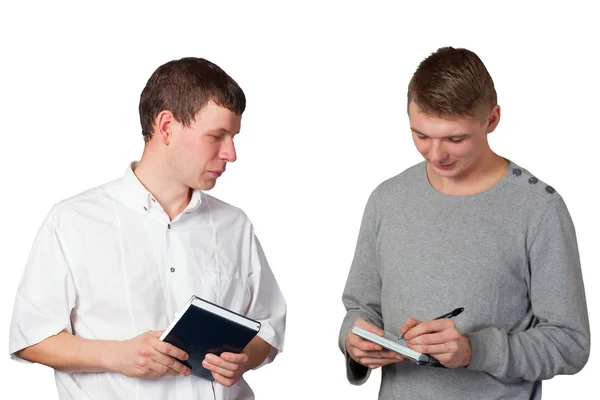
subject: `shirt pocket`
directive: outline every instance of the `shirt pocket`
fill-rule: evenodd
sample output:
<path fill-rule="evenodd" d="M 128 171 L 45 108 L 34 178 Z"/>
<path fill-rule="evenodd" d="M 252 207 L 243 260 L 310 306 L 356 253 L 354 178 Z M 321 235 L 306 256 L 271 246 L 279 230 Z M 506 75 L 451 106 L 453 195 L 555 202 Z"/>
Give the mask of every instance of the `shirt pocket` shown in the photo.
<path fill-rule="evenodd" d="M 246 280 L 238 277 L 214 271 L 206 270 L 200 270 L 196 273 L 197 283 L 193 289 L 195 295 L 220 306 L 228 309 L 239 314 L 245 315 L 248 310 L 251 296 L 249 290 Z"/>

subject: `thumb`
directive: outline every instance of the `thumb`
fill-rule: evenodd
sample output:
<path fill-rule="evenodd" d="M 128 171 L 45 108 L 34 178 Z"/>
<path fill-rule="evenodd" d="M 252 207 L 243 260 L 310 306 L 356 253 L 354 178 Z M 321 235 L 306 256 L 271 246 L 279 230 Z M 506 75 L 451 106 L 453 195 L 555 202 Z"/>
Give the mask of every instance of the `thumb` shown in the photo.
<path fill-rule="evenodd" d="M 360 320 L 362 321 L 356 321 L 358 322 L 356 325 L 366 330 L 379 336 L 383 336 L 384 334 L 384 330 L 375 325 L 370 323 L 365 320 Z"/>

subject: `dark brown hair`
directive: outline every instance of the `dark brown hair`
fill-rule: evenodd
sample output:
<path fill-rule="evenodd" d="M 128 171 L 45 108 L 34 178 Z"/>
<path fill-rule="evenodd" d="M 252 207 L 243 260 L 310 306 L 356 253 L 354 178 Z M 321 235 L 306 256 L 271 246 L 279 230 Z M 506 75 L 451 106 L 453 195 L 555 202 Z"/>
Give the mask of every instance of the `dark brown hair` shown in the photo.
<path fill-rule="evenodd" d="M 244 93 L 237 83 L 219 67 L 206 59 L 189 57 L 168 62 L 159 67 L 151 76 L 141 94 L 139 106 L 140 121 L 145 142 L 150 140 L 153 133 L 155 119 L 160 112 L 166 110 L 171 111 L 176 120 L 188 127 L 193 123 L 198 112 L 207 102 L 211 100 L 220 106 L 225 107 L 238 115 L 242 114 L 245 109 L 246 101 Z"/>
<path fill-rule="evenodd" d="M 487 114 L 497 103 L 497 96 L 492 78 L 481 60 L 474 52 L 461 48 L 444 47 L 439 49 L 421 62 L 414 74 L 408 86 L 408 107 L 413 100 L 423 113 L 435 116 L 462 116 L 479 117 Z"/>

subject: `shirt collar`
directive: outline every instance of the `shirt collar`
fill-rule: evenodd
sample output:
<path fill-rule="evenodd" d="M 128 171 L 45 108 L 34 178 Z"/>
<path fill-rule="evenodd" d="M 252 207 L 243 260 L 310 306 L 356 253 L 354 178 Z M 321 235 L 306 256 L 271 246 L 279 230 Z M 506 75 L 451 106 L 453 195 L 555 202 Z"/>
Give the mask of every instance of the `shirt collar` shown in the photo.
<path fill-rule="evenodd" d="M 149 213 L 152 208 L 158 208 L 162 211 L 162 208 L 151 193 L 146 189 L 135 174 L 134 170 L 138 163 L 136 160 L 129 164 L 121 181 L 119 193 L 119 198 L 123 201 L 125 205 L 129 206 L 142 212 Z M 184 212 L 189 212 L 198 208 L 202 202 L 202 191 L 198 189 L 194 189 L 189 203 L 184 210 Z"/>
<path fill-rule="evenodd" d="M 202 196 L 203 192 L 202 191 L 198 189 L 194 189 L 189 203 L 187 207 L 184 210 L 184 212 L 189 212 L 194 210 L 198 208 L 202 202 Z"/>

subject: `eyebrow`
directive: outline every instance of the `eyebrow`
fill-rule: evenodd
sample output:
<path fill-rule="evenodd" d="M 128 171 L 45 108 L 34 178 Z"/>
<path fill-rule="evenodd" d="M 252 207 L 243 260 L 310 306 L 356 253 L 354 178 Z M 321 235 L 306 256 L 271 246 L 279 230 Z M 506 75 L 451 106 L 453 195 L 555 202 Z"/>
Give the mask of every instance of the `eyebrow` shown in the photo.
<path fill-rule="evenodd" d="M 240 132 L 232 133 L 227 130 L 228 129 L 221 128 L 218 128 L 210 130 L 206 133 L 218 133 L 229 134 L 233 136 L 238 134 Z"/>
<path fill-rule="evenodd" d="M 459 132 L 445 137 L 454 138 L 461 138 L 469 136 L 469 135 L 470 134 L 466 133 Z M 411 126 L 411 130 L 417 134 L 420 135 L 424 136 L 429 137 L 429 136 L 412 127 Z"/>

